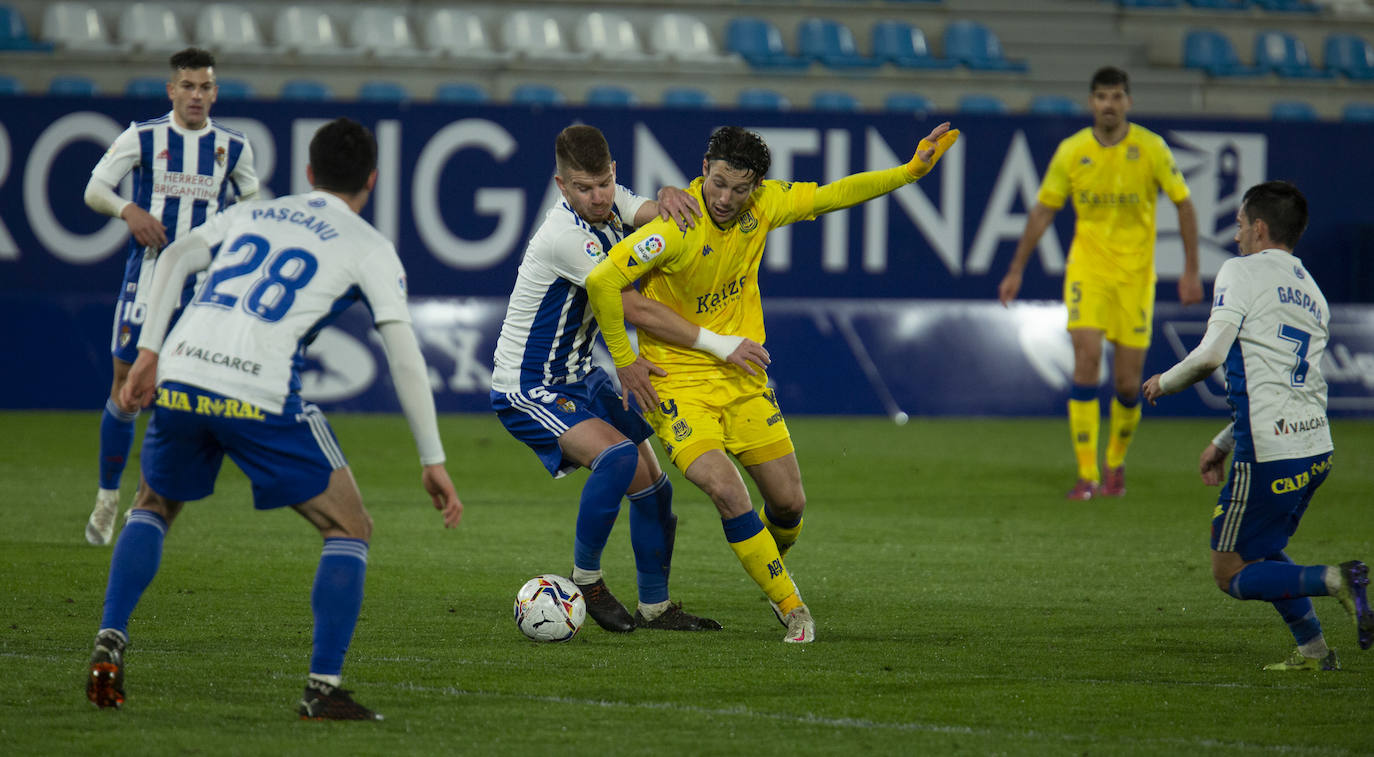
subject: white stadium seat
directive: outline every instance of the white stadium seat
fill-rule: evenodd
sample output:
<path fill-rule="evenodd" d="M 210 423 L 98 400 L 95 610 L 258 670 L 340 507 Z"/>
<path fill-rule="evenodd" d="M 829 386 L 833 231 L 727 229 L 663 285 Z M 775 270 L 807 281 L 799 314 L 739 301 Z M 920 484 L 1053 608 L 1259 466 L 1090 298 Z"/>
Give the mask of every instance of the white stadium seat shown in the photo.
<path fill-rule="evenodd" d="M 512 57 L 510 51 L 496 51 L 480 18 L 473 12 L 459 9 L 439 8 L 425 15 L 422 20 L 422 29 L 426 44 L 431 49 L 457 59 L 488 60 L 500 60 Z"/>
<path fill-rule="evenodd" d="M 277 17 L 274 28 L 277 45 L 284 51 L 297 53 L 306 56 L 333 56 L 356 55 L 357 51 L 346 46 L 341 34 L 329 15 L 319 8 L 308 6 L 286 6 Z"/>
<path fill-rule="evenodd" d="M 571 50 L 565 42 L 560 26 L 554 18 L 540 11 L 522 10 L 506 16 L 502 24 L 501 34 L 504 48 L 514 52 L 516 56 L 539 60 L 577 60 L 586 58 L 585 53 Z"/>
<path fill-rule="evenodd" d="M 61 48 L 69 51 L 102 52 L 125 49 L 124 45 L 112 44 L 108 27 L 95 8 L 85 2 L 57 2 L 46 6 L 43 17 L 42 38 L 55 43 Z"/>
<path fill-rule="evenodd" d="M 233 3 L 213 3 L 196 13 L 195 37 L 200 46 L 216 51 L 232 51 L 235 55 L 250 54 L 260 54 L 269 50 L 254 16 L 245 8 Z"/>
<path fill-rule="evenodd" d="M 686 14 L 668 13 L 660 16 L 650 25 L 650 50 L 652 54 L 660 54 L 671 59 L 682 61 L 714 64 L 729 63 L 742 64 L 742 59 L 736 54 L 725 55 L 719 51 L 705 23 L 698 18 Z"/>
<path fill-rule="evenodd" d="M 432 56 L 431 51 L 421 49 L 411 31 L 410 23 L 404 13 L 388 7 L 369 6 L 360 9 L 351 22 L 350 36 L 356 47 L 379 58 L 415 58 Z"/>
<path fill-rule="evenodd" d="M 641 61 L 648 58 L 641 47 L 638 37 L 631 23 L 621 16 L 597 12 L 592 12 L 583 15 L 576 25 L 574 38 L 582 51 L 593 57 L 614 61 Z"/>
<path fill-rule="evenodd" d="M 157 3 L 137 2 L 127 5 L 119 16 L 119 39 L 133 49 L 151 52 L 175 52 L 186 48 L 188 44 L 174 13 L 170 7 Z"/>

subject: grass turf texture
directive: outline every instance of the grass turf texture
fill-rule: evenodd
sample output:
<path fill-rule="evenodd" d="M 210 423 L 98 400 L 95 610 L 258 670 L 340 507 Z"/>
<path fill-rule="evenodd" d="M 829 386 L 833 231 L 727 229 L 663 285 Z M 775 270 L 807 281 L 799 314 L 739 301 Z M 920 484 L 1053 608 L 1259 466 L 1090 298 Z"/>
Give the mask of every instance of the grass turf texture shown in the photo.
<path fill-rule="evenodd" d="M 590 622 L 570 644 L 527 642 L 510 620 L 513 592 L 535 573 L 570 571 L 572 522 L 583 475 L 556 482 L 488 416 L 441 417 L 450 468 L 468 510 L 458 531 L 445 531 L 420 488 L 413 444 L 400 417 L 336 414 L 331 418 L 375 520 L 366 600 L 345 668 L 345 686 L 388 719 L 379 724 L 301 723 L 293 713 L 308 664 L 311 628 L 309 596 L 320 540 L 294 512 L 253 512 L 245 478 L 228 464 L 214 496 L 187 508 L 168 535 L 161 571 L 133 615 L 124 710 L 96 711 L 83 697 L 85 665 L 99 617 L 111 549 L 86 546 L 81 534 L 94 494 L 97 413 L 6 413 L 0 452 L 4 529 L 0 542 L 0 647 L 8 692 L 0 701 L 0 741 L 6 754 L 813 754 L 840 753 L 1181 754 L 1354 754 L 1374 749 L 1367 716 L 1374 697 L 1374 653 L 1357 650 L 1352 623 L 1333 599 L 1314 600 L 1345 669 L 1337 673 L 1273 673 L 1259 669 L 1291 652 L 1292 638 L 1269 604 L 1231 600 L 1213 586 L 1207 563 L 1207 528 L 1216 493 L 1198 482 L 1195 459 L 1219 423 L 1146 418 L 1130 455 L 1127 498 L 1066 502 L 1073 471 L 1064 420 L 917 419 L 902 428 L 880 419 L 791 418 L 810 503 L 804 535 L 788 560 L 818 621 L 818 642 L 802 647 L 780 643 L 783 630 L 726 545 L 713 506 L 673 471 L 679 526 L 672 584 L 674 599 L 725 624 L 724 632 L 608 634 Z M 1301 564 L 1373 558 L 1374 423 L 1336 421 L 1337 469 L 1318 495 L 1289 551 Z M 623 513 L 603 562 L 610 586 L 633 609 L 633 565 Z M 125 475 L 126 507 L 137 475 Z"/>

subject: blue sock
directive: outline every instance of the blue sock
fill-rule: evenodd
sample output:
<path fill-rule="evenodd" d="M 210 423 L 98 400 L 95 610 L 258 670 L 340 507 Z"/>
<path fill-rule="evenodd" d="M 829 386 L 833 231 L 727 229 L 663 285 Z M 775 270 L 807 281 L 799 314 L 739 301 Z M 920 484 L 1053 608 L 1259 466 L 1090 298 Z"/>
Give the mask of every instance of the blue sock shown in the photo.
<path fill-rule="evenodd" d="M 576 523 L 574 549 L 574 567 L 592 571 L 600 570 L 600 559 L 619 511 L 621 501 L 633 479 L 638 460 L 638 450 L 633 442 L 626 440 L 605 449 L 590 465 L 591 472 L 582 490 Z"/>
<path fill-rule="evenodd" d="M 768 520 L 775 526 L 785 529 L 795 528 L 802 521 L 802 515 L 800 512 L 792 516 L 785 517 L 776 512 L 769 504 L 765 502 L 764 509 Z"/>
<path fill-rule="evenodd" d="M 1325 596 L 1328 592 L 1325 582 L 1325 566 L 1303 566 L 1294 564 L 1282 552 L 1246 566 L 1233 577 L 1228 593 L 1239 599 L 1255 599 L 1273 602 L 1313 596 Z"/>
<path fill-rule="evenodd" d="M 751 510 L 747 513 L 731 518 L 722 520 L 722 526 L 728 542 L 733 544 L 747 540 L 763 530 L 764 526 L 756 511 Z"/>
<path fill-rule="evenodd" d="M 1096 399 L 1098 390 L 1097 385 L 1081 385 L 1076 383 L 1071 385 L 1070 394 L 1070 399 L 1076 401 L 1088 401 Z"/>
<path fill-rule="evenodd" d="M 1136 406 L 1140 399 L 1140 394 L 1138 391 L 1128 397 L 1117 393 L 1116 397 L 1117 401 L 1126 409 L 1130 409 Z"/>
<path fill-rule="evenodd" d="M 672 487 L 667 475 L 663 473 L 657 481 L 648 488 L 630 495 L 630 532 L 637 570 L 638 599 L 642 604 L 654 604 L 669 600 L 668 582 L 678 517 L 671 511 Z"/>
<path fill-rule="evenodd" d="M 168 523 L 158 514 L 148 510 L 134 509 L 119 534 L 112 555 L 101 624 L 101 629 L 110 628 L 118 630 L 128 636 L 128 621 L 141 596 L 158 572 Z"/>
<path fill-rule="evenodd" d="M 125 412 L 112 399 L 108 399 L 102 415 L 100 429 L 99 474 L 99 486 L 104 489 L 119 489 L 122 476 L 132 448 L 135 431 L 135 420 L 139 412 Z"/>
<path fill-rule="evenodd" d="M 311 605 L 314 617 L 313 649 L 309 673 L 321 675 L 341 675 L 342 665 L 358 619 L 362 602 L 369 543 L 360 539 L 336 537 L 325 539 L 311 595 Z"/>
<path fill-rule="evenodd" d="M 1304 597 L 1296 599 L 1273 601 L 1272 604 L 1288 626 L 1295 639 L 1296 643 L 1300 646 L 1322 635 L 1322 627 L 1315 614 L 1313 604 L 1309 598 Z"/>

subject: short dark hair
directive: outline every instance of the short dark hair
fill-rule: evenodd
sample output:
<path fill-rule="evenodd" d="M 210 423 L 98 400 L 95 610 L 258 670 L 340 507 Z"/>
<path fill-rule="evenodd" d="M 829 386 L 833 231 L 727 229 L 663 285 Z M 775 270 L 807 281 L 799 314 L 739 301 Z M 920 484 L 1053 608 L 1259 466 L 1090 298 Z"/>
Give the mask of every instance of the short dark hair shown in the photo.
<path fill-rule="evenodd" d="M 356 121 L 341 117 L 327 123 L 316 132 L 309 145 L 309 158 L 316 188 L 347 194 L 354 194 L 365 188 L 369 177 L 375 168 L 377 160 L 377 146 L 371 131 Z"/>
<path fill-rule="evenodd" d="M 1090 83 L 1090 92 L 1100 87 L 1108 87 L 1121 86 L 1126 93 L 1130 93 L 1129 75 L 1122 69 L 1112 66 L 1104 66 L 1095 72 Z"/>
<path fill-rule="evenodd" d="M 1295 248 L 1308 223 L 1308 211 L 1306 199 L 1296 186 L 1287 181 L 1273 180 L 1252 186 L 1244 194 L 1242 204 L 1244 216 L 1251 222 L 1262 220 L 1266 223 L 1271 240 L 1291 250 Z"/>
<path fill-rule="evenodd" d="M 173 75 L 180 70 L 191 70 L 214 67 L 215 63 L 213 54 L 206 50 L 194 47 L 190 47 L 173 54 L 168 61 Z"/>
<path fill-rule="evenodd" d="M 560 174 L 574 170 L 596 175 L 604 172 L 609 169 L 611 162 L 611 153 L 605 137 L 599 129 L 585 125 L 570 125 L 560 132 L 555 141 L 555 153 L 557 169 Z"/>
<path fill-rule="evenodd" d="M 753 172 L 755 180 L 762 180 L 769 170 L 771 163 L 770 151 L 760 134 L 736 126 L 723 126 L 716 129 L 710 136 L 705 156 L 705 161 L 724 160 L 734 168 Z"/>

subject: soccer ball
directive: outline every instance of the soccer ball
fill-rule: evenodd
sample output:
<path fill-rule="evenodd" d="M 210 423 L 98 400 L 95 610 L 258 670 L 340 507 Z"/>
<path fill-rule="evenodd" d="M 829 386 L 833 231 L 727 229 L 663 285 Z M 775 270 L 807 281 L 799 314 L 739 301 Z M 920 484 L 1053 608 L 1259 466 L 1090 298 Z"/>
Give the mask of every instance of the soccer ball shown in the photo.
<path fill-rule="evenodd" d="M 585 619 L 586 604 L 581 592 L 571 580 L 561 576 L 550 574 L 542 574 L 527 581 L 518 591 L 514 604 L 514 620 L 519 629 L 530 639 L 545 642 L 558 642 L 570 640 L 578 633 Z"/>

